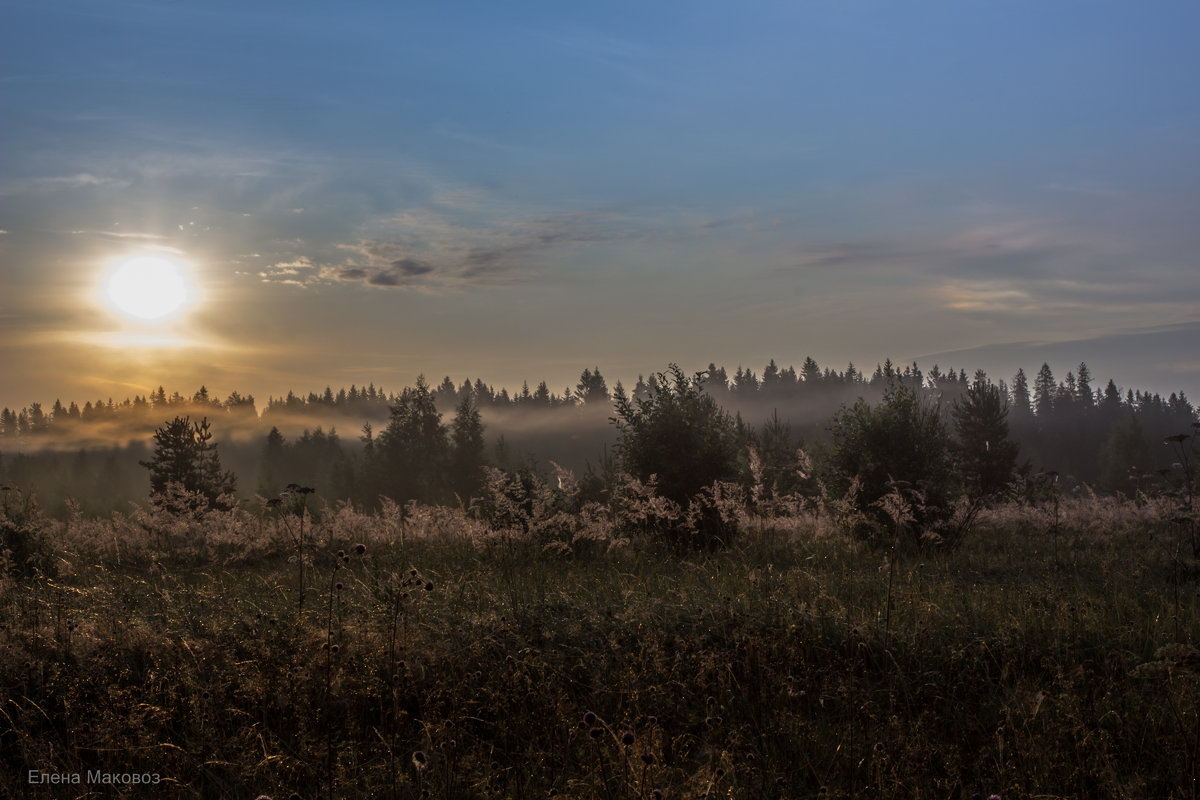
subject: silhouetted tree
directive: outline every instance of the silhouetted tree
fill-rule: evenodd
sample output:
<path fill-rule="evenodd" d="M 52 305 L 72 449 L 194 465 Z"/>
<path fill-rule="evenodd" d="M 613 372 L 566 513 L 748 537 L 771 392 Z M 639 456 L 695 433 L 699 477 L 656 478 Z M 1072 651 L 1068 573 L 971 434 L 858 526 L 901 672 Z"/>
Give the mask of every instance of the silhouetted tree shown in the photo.
<path fill-rule="evenodd" d="M 451 488 L 464 503 L 479 495 L 483 486 L 485 455 L 484 429 L 479 409 L 469 394 L 464 394 L 457 407 L 455 417 L 451 425 L 450 478 Z"/>
<path fill-rule="evenodd" d="M 958 492 L 958 478 L 951 452 L 951 441 L 937 407 L 921 399 L 913 388 L 900 380 L 893 369 L 892 378 L 881 403 L 873 407 L 861 398 L 851 407 L 843 407 L 830 422 L 831 443 L 820 460 L 820 468 L 827 484 L 837 496 L 848 498 L 853 484 L 857 479 L 857 493 L 853 498 L 857 510 L 875 523 L 857 528 L 856 534 L 877 546 L 889 541 L 879 531 L 896 531 L 895 522 L 881 502 L 886 495 L 899 491 L 910 507 L 912 525 L 904 526 L 910 542 L 915 544 L 924 530 L 947 518 L 950 500 Z"/>
<path fill-rule="evenodd" d="M 231 496 L 236 490 L 236 479 L 233 473 L 222 469 L 207 418 L 196 424 L 188 416 L 175 418 L 154 431 L 155 447 L 151 461 L 139 461 L 150 473 L 152 502 L 162 505 L 176 513 L 195 510 L 201 507 L 229 509 L 232 505 Z M 179 493 L 175 489 L 182 489 L 186 494 Z"/>
<path fill-rule="evenodd" d="M 686 508 L 706 488 L 718 481 L 736 479 L 738 472 L 738 435 L 734 421 L 703 388 L 703 372 L 690 379 L 673 363 L 667 373 L 659 373 L 648 398 L 632 400 L 620 388 L 615 399 L 616 417 L 611 419 L 621 434 L 617 447 L 624 469 L 644 482 L 656 475 L 659 494 Z M 714 510 L 705 508 L 697 525 L 698 538 L 696 544 L 710 546 L 719 540 L 726 542 L 737 530 L 725 523 Z"/>
<path fill-rule="evenodd" d="M 1016 442 L 1009 439 L 1007 419 L 1008 409 L 1007 400 L 996 385 L 978 376 L 962 396 L 954 401 L 952 413 L 957 438 L 956 447 L 959 466 L 967 483 L 968 492 L 975 497 L 991 497 L 1000 494 L 1012 479 L 1019 448 Z"/>
<path fill-rule="evenodd" d="M 415 499 L 428 504 L 446 499 L 446 473 L 449 451 L 447 431 L 425 379 L 420 375 L 415 388 L 406 388 L 391 408 L 389 424 L 374 441 L 374 463 L 369 465 L 382 480 L 382 492 L 400 503 Z"/>
<path fill-rule="evenodd" d="M 600 372 L 598 366 L 592 371 L 585 368 L 576 387 L 577 396 L 584 403 L 600 403 L 607 404 L 611 398 L 606 382 Z"/>

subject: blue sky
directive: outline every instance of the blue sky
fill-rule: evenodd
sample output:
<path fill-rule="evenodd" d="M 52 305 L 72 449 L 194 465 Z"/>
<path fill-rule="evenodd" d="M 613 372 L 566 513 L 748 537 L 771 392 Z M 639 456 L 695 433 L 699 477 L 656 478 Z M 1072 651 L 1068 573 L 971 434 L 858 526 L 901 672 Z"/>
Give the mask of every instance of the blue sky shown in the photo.
<path fill-rule="evenodd" d="M 89 2 L 6 4 L 0 42 L 0 349 L 6 367 L 0 405 L 127 395 L 157 387 L 277 394 L 372 380 L 397 389 L 422 373 L 510 385 L 545 379 L 558 392 L 589 365 L 628 382 L 673 361 L 697 370 L 710 361 L 760 370 L 766 360 L 868 368 L 884 358 L 986 370 L 1001 378 L 1049 353 L 1059 377 L 1085 359 L 1098 379 L 1200 397 L 1200 54 L 1194 45 L 1200 6 L 1189 2 L 843 2 L 625 4 Z M 124 318 L 96 297 L 106 275 L 123 259 L 150 251 L 185 263 L 195 294 L 187 312 L 149 325 Z"/>

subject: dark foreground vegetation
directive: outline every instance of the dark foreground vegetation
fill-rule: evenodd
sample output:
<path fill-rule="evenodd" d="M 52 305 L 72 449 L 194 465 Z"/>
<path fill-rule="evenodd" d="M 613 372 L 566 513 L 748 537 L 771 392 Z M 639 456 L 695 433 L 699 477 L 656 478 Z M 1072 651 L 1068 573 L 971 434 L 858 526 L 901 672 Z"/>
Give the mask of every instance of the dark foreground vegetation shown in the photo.
<path fill-rule="evenodd" d="M 1127 470 L 1110 496 L 1028 462 L 1009 433 L 1009 394 L 979 374 L 950 401 L 895 373 L 873 397 L 840 406 L 811 455 L 779 416 L 754 429 L 727 411 L 697 377 L 673 367 L 640 396 L 617 391 L 611 406 L 615 448 L 580 475 L 558 466 L 549 476 L 529 460 L 487 460 L 479 409 L 464 396 L 448 426 L 424 382 L 396 397 L 381 431 L 366 430 L 352 485 L 373 499 L 359 504 L 289 479 L 297 468 L 276 431 L 267 443 L 275 490 L 246 502 L 223 463 L 208 419 L 180 415 L 158 426 L 139 466 L 148 474 L 150 502 L 99 517 L 67 499 L 59 516 L 43 516 L 30 492 L 7 483 L 0 495 L 0 779 L 19 796 L 233 798 L 793 798 L 810 797 L 1195 798 L 1200 790 L 1200 538 L 1196 497 L 1200 426 L 1191 414 L 1156 444 L 1170 467 Z M 1114 454 L 1149 453 L 1149 443 L 1135 426 Z"/>
<path fill-rule="evenodd" d="M 612 503 L 579 505 L 578 485 L 516 484 L 496 470 L 485 487 L 489 518 L 450 508 L 385 503 L 378 514 L 322 506 L 307 493 L 262 511 L 195 507 L 186 514 L 152 506 L 103 520 L 44 520 L 17 490 L 4 493 L 10 557 L 0 596 L 0 781 L 27 797 L 384 798 L 617 798 L 990 797 L 1195 798 L 1200 750 L 1200 575 L 1177 498 L 1146 496 L 1127 502 L 1083 493 L 980 509 L 958 547 L 877 546 L 848 532 L 854 511 L 835 498 L 786 495 L 762 503 L 730 486 L 715 506 L 738 536 L 718 550 L 681 548 L 659 534 L 665 499 L 636 479 L 622 479 Z M 88 775 L 160 775 L 156 786 L 87 785 Z M 28 785 L 29 772 L 81 776 L 82 785 Z"/>

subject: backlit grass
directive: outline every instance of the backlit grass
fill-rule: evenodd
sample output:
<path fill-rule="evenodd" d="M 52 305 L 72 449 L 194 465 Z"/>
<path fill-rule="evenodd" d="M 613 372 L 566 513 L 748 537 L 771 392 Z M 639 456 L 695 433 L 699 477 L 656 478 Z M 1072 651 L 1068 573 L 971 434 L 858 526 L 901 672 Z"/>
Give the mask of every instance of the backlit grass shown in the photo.
<path fill-rule="evenodd" d="M 234 510 L 186 523 L 143 512 L 110 520 L 45 523 L 46 570 L 6 581 L 0 599 L 0 750 L 4 783 L 22 796 L 274 797 L 480 797 L 677 798 L 930 797 L 1195 797 L 1200 729 L 1200 662 L 1196 567 L 1169 521 L 1171 509 L 1084 497 L 1063 500 L 1055 542 L 1045 508 L 1008 506 L 983 513 L 961 549 L 893 554 L 862 549 L 812 506 L 763 518 L 741 515 L 742 536 L 724 552 L 684 554 L 597 516 L 495 531 L 451 509 L 391 509 L 377 516 L 329 509 L 312 526 L 301 606 L 295 546 L 285 521 Z M 163 784 L 150 788 L 86 785 L 87 772 L 160 774 Z M 28 771 L 83 775 L 84 786 L 26 786 Z"/>

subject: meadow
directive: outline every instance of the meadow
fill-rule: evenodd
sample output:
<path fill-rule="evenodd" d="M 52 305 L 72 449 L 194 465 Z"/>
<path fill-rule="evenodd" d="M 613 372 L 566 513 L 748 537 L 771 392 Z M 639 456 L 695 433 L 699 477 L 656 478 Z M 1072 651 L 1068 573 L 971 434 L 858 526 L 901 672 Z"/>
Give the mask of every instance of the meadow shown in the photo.
<path fill-rule="evenodd" d="M 520 497 L 494 473 L 488 514 L 414 504 L 368 513 L 298 494 L 273 506 L 174 515 L 142 506 L 106 519 L 47 519 L 15 488 L 3 495 L 8 565 L 0 596 L 0 778 L 13 797 L 318 798 L 1050 798 L 1195 798 L 1200 776 L 1200 620 L 1196 563 L 1173 501 L 1141 495 L 1136 502 L 1078 492 L 1039 503 L 1010 501 L 981 511 L 957 548 L 870 548 L 849 534 L 836 506 L 817 497 L 786 497 L 766 504 L 731 492 L 721 508 L 740 531 L 725 547 L 692 550 L 652 534 L 659 499 L 635 484 L 622 503 L 573 505 L 575 486 L 537 484 Z"/>

